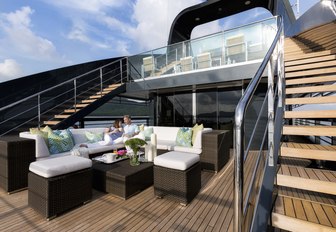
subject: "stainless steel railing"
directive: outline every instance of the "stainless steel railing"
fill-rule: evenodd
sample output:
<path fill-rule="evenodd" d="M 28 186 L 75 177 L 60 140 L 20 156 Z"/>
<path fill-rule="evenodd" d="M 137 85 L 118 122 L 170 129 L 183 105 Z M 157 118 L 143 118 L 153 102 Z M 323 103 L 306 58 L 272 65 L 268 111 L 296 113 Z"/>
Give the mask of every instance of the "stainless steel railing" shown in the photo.
<path fill-rule="evenodd" d="M 16 120 L 19 122 L 7 130 L 3 131 L 0 131 L 0 137 L 32 121 L 37 120 L 36 126 L 39 127 L 42 123 L 41 116 L 47 113 L 63 104 L 68 103 L 75 108 L 79 101 L 79 96 L 99 88 L 102 95 L 104 85 L 116 83 L 123 83 L 123 79 L 128 75 L 127 58 L 122 58 L 78 76 L 29 96 L 10 104 L 0 108 L 0 114 L 5 115 L 5 111 L 19 111 L 10 117 L 4 117 L 0 123 L 0 127 L 13 121 L 26 114 L 31 116 L 22 120 Z M 27 107 L 23 110 L 14 108 L 19 108 L 24 104 L 33 106 Z M 48 95 L 42 103 L 42 96 Z M 63 100 L 56 100 L 61 99 Z"/>
<path fill-rule="evenodd" d="M 255 231 L 266 230 L 268 213 L 271 207 L 271 203 L 272 191 L 264 192 L 273 188 L 273 182 L 280 143 L 282 122 L 284 109 L 284 77 L 283 24 L 282 20 L 279 16 L 277 19 L 278 30 L 274 40 L 263 61 L 238 104 L 235 112 L 234 139 L 235 178 L 234 183 L 234 231 Z M 251 134 L 246 134 L 246 122 L 253 120 L 248 118 L 247 112 L 254 107 L 261 104 L 261 107 L 256 110 L 259 114 L 257 115 L 256 120 L 251 123 L 254 127 Z M 251 152 L 254 151 L 258 154 L 255 162 L 252 167 L 252 171 L 245 173 L 245 162 Z M 261 100 L 260 93 L 256 90 L 267 82 L 266 91 L 262 94 L 265 99 Z M 244 179 L 248 173 L 249 178 L 249 182 L 245 184 Z M 262 138 L 256 138 L 257 131 L 258 129 Z M 267 76 L 267 81 L 262 81 L 265 76 Z M 258 102 L 253 102 L 255 98 L 258 98 Z M 261 195 L 266 196 L 261 200 Z M 260 119 L 265 117 L 265 121 Z M 256 93 L 260 94 L 257 97 Z M 262 114 L 264 111 L 266 115 Z M 244 198 L 244 191 L 246 194 Z"/>

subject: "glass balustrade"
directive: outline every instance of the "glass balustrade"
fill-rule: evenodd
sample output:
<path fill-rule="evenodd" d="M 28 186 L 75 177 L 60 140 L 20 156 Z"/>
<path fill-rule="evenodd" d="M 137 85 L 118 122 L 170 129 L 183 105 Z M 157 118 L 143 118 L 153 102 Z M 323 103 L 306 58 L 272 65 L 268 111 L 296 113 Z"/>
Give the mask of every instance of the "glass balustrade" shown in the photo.
<path fill-rule="evenodd" d="M 179 74 L 183 72 L 191 72 L 195 70 L 206 69 L 260 59 L 264 57 L 273 40 L 277 30 L 276 18 L 272 17 L 267 19 L 236 28 L 220 32 L 215 34 L 186 41 L 128 57 L 131 68 L 130 75 L 134 81 L 135 80 L 144 78 Z M 136 73 L 138 75 L 131 75 Z"/>

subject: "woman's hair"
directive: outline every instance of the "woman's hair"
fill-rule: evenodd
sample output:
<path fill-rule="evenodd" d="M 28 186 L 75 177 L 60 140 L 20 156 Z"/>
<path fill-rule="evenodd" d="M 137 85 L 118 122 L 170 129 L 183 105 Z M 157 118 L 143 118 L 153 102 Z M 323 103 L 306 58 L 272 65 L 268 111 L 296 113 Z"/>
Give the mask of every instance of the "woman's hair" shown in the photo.
<path fill-rule="evenodd" d="M 116 119 L 113 124 L 113 127 L 116 128 L 120 128 L 120 124 L 119 126 L 120 122 L 122 122 L 122 120 L 120 119 Z"/>

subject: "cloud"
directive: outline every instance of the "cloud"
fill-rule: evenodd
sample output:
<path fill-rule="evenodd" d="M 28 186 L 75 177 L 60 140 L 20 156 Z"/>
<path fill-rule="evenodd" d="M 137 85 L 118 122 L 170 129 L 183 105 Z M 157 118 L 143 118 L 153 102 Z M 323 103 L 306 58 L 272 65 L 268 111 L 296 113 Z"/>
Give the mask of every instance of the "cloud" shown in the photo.
<path fill-rule="evenodd" d="M 98 13 L 103 12 L 110 8 L 120 7 L 124 5 L 126 1 L 116 0 L 59 0 L 55 1 L 45 0 L 45 3 L 51 4 L 58 7 L 63 8 L 68 8 L 77 11 L 83 11 L 91 13 Z"/>
<path fill-rule="evenodd" d="M 17 78 L 18 77 L 22 76 L 23 72 L 20 65 L 14 60 L 12 59 L 6 59 L 1 63 L 0 64 L 0 82 L 2 82 Z"/>
<path fill-rule="evenodd" d="M 164 46 L 166 46 L 171 24 L 177 15 L 179 13 L 184 9 L 190 6 L 204 2 L 200 0 L 193 0 L 175 1 L 173 2 L 169 0 L 138 0 L 134 5 L 133 9 L 133 14 L 132 19 L 136 22 L 136 26 L 129 31 L 129 33 L 134 40 L 139 46 L 140 49 L 144 50 L 148 50 Z"/>
<path fill-rule="evenodd" d="M 67 38 L 75 41 L 79 41 L 88 45 L 92 48 L 105 49 L 111 49 L 111 52 L 118 52 L 114 55 L 123 55 L 132 54 L 164 46 L 166 46 L 170 27 L 177 14 L 187 7 L 203 2 L 205 0 L 190 0 L 178 1 L 173 3 L 169 0 L 139 0 L 130 2 L 117 0 L 86 0 L 82 1 L 74 0 L 64 0 L 52 1 L 42 0 L 46 3 L 58 7 L 72 22 L 71 30 L 67 34 Z"/>
<path fill-rule="evenodd" d="M 39 60 L 54 60 L 61 57 L 57 53 L 55 47 L 51 41 L 35 34 L 32 30 L 31 20 L 31 16 L 34 12 L 30 7 L 26 6 L 14 12 L 1 14 L 0 19 L 0 24 L 5 35 L 5 37 L 0 45 L 4 46 L 10 46 L 12 50 L 21 56 L 27 56 L 32 59 Z"/>
<path fill-rule="evenodd" d="M 87 24 L 83 22 L 77 22 L 76 24 L 75 22 L 70 32 L 68 33 L 67 38 L 71 40 L 74 40 L 79 41 L 83 43 L 88 44 L 92 47 L 96 47 L 104 49 L 108 49 L 110 48 L 109 44 L 101 42 L 97 40 L 92 39 L 89 35 L 94 33 L 89 29 Z"/>

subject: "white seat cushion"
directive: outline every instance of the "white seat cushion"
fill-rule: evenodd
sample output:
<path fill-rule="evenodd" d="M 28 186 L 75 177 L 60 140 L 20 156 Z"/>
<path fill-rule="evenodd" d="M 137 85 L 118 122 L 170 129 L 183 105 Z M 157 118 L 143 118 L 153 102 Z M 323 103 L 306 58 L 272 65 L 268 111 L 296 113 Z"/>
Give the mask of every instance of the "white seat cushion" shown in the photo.
<path fill-rule="evenodd" d="M 191 153 L 199 155 L 202 153 L 202 149 L 191 147 L 178 146 L 174 146 L 174 149 L 173 150 L 177 152 L 184 152 Z"/>
<path fill-rule="evenodd" d="M 172 151 L 163 154 L 154 158 L 154 165 L 173 169 L 180 170 L 185 170 L 187 169 L 196 163 L 200 161 L 200 156 L 196 154 L 183 152 Z"/>
<path fill-rule="evenodd" d="M 48 178 L 68 173 L 80 170 L 87 168 L 90 168 L 92 165 L 92 161 L 89 159 L 84 158 L 76 156 L 65 156 L 63 157 L 59 157 L 51 159 L 44 160 L 32 162 L 29 167 L 29 170 L 40 176 L 47 178 Z"/>

